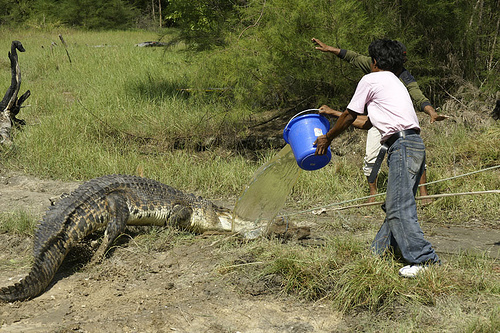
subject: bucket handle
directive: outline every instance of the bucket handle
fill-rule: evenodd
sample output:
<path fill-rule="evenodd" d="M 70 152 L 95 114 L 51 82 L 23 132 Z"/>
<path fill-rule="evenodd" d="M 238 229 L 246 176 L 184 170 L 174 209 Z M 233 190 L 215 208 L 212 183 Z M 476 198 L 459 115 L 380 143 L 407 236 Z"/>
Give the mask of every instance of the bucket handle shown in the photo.
<path fill-rule="evenodd" d="M 285 127 L 286 128 L 288 128 L 289 123 L 295 118 L 300 115 L 306 112 L 319 111 L 321 110 L 317 109 L 314 109 L 315 108 L 311 109 L 307 109 L 300 112 L 293 116 L 289 121 Z"/>

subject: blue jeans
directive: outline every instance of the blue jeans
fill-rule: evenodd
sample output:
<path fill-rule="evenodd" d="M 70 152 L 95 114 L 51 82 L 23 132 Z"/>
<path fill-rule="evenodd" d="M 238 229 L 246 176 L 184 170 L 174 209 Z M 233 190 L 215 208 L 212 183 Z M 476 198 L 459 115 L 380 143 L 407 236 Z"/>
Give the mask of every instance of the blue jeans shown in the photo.
<path fill-rule="evenodd" d="M 418 187 L 419 181 L 424 170 L 425 162 L 425 146 L 419 134 L 413 134 L 397 140 L 388 150 L 387 162 L 389 167 L 387 190 L 385 206 L 386 217 L 372 244 L 372 249 L 374 253 L 381 255 L 387 250 L 393 249 L 401 254 L 404 260 L 411 264 L 428 263 L 438 263 L 439 259 L 430 243 L 426 240 L 418 222 L 415 197 Z"/>

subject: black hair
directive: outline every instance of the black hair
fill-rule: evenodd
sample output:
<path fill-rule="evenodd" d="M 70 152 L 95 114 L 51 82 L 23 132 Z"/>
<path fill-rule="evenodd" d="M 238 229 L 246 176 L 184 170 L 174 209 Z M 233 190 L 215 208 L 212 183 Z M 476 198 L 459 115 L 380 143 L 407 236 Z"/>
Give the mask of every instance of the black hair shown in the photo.
<path fill-rule="evenodd" d="M 404 61 L 404 51 L 401 43 L 393 40 L 387 39 L 379 39 L 372 42 L 369 47 L 368 51 L 371 58 L 372 58 L 372 62 L 377 61 L 377 67 L 383 70 L 391 71 L 395 73 L 403 67 Z"/>
<path fill-rule="evenodd" d="M 403 54 L 405 57 L 407 54 L 406 46 L 401 42 L 399 41 L 395 41 L 401 46 Z"/>

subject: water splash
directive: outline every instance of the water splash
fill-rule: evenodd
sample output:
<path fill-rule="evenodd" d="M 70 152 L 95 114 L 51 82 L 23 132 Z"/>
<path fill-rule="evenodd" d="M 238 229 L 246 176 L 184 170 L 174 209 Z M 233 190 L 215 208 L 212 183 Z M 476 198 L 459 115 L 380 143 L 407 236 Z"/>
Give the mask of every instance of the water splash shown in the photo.
<path fill-rule="evenodd" d="M 245 188 L 236 203 L 233 213 L 234 218 L 233 223 L 233 230 L 245 235 L 246 238 L 253 239 L 265 234 L 268 228 L 284 205 L 287 197 L 298 179 L 301 171 L 297 164 L 290 145 L 287 145 L 269 161 L 263 165 L 256 171 L 248 185 Z"/>

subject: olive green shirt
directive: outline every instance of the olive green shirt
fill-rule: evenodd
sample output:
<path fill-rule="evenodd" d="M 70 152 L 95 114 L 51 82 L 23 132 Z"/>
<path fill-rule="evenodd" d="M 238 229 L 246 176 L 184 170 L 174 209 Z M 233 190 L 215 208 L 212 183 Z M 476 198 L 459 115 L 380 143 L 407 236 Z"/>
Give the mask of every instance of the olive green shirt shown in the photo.
<path fill-rule="evenodd" d="M 420 89 L 418 84 L 413 76 L 409 72 L 409 71 L 404 68 L 399 77 L 400 81 L 405 85 L 416 108 L 423 111 L 426 106 L 431 104 L 428 98 L 424 95 Z M 371 58 L 367 56 L 362 55 L 350 50 L 341 49 L 340 53 L 338 57 L 348 62 L 354 66 L 362 70 L 366 74 L 371 73 Z"/>

